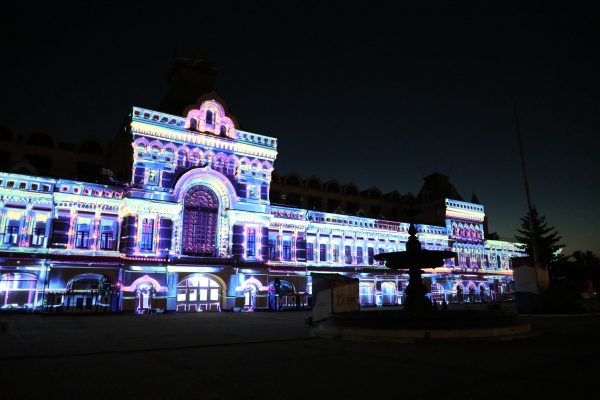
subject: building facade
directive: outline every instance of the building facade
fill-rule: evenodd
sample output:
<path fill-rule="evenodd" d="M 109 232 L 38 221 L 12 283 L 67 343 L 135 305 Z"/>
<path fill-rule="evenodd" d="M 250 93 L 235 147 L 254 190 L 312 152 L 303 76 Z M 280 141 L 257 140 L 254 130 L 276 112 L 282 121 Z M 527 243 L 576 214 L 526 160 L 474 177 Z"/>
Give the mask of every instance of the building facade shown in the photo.
<path fill-rule="evenodd" d="M 360 301 L 363 306 L 402 305 L 409 276 L 402 271 L 393 271 L 373 260 L 376 253 L 405 250 L 409 223 L 271 204 L 269 194 L 277 148 L 277 139 L 240 130 L 218 102 L 210 99 L 188 113 L 185 118 L 133 107 L 126 127 L 132 143 L 131 183 L 110 185 L 0 172 L 0 308 L 59 312 L 113 311 L 146 312 L 157 310 L 187 312 L 308 306 L 311 290 L 311 273 L 337 273 L 360 278 Z M 443 224 L 417 224 L 418 236 L 425 249 L 453 249 L 459 256 L 448 260 L 443 268 L 425 270 L 425 279 L 434 300 L 441 301 L 484 301 L 510 298 L 512 289 L 510 258 L 522 252 L 514 243 L 485 239 L 485 211 L 482 205 L 446 198 L 443 205 Z"/>

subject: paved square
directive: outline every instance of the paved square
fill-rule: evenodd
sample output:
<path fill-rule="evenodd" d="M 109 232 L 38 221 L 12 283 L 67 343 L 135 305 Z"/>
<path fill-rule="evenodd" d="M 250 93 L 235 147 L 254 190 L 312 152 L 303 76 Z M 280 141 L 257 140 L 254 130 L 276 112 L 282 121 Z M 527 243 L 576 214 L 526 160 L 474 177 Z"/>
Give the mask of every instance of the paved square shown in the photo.
<path fill-rule="evenodd" d="M 253 313 L 215 313 L 148 315 L 67 316 L 1 315 L 1 319 L 9 322 L 9 331 L 0 337 L 1 398 L 180 398 L 239 399 L 352 398 L 368 397 L 404 398 L 521 398 L 545 394 L 552 398 L 557 396 L 559 389 L 569 390 L 572 395 L 598 395 L 598 373 L 600 316 L 532 318 L 533 326 L 542 333 L 539 337 L 521 341 L 499 342 L 394 344 L 344 342 L 310 338 L 305 312 L 257 312 Z"/>

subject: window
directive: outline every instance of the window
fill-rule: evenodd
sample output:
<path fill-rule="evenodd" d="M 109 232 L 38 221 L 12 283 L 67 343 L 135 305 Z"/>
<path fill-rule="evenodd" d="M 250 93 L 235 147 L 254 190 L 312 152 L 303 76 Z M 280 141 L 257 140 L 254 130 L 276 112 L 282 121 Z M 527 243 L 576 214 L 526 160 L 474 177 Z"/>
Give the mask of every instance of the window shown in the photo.
<path fill-rule="evenodd" d="M 374 261 L 374 249 L 371 247 L 370 247 L 367 249 L 368 253 L 368 263 L 369 265 L 373 265 Z"/>
<path fill-rule="evenodd" d="M 321 244 L 319 245 L 320 261 L 322 262 L 326 262 L 327 260 L 327 245 L 325 244 Z"/>
<path fill-rule="evenodd" d="M 87 224 L 77 224 L 77 235 L 75 243 L 75 247 L 79 249 L 87 249 L 89 244 L 90 234 L 90 226 Z"/>
<path fill-rule="evenodd" d="M 76 247 L 79 248 L 88 248 L 89 242 L 89 225 L 87 224 L 78 224 L 77 226 Z"/>
<path fill-rule="evenodd" d="M 32 238 L 31 245 L 36 247 L 43 246 L 46 236 L 46 223 L 44 222 L 38 221 L 35 225 L 33 232 Z"/>
<path fill-rule="evenodd" d="M 345 263 L 348 264 L 352 264 L 352 257 L 351 250 L 351 246 L 347 245 L 346 247 L 345 245 Z"/>
<path fill-rule="evenodd" d="M 220 136 L 224 136 L 223 137 L 227 135 L 227 127 L 224 125 L 223 124 L 220 128 Z"/>
<path fill-rule="evenodd" d="M 378 254 L 383 253 L 385 252 L 383 248 L 379 248 L 378 250 Z M 379 265 L 383 265 L 384 263 L 384 261 L 378 261 L 378 262 Z"/>
<path fill-rule="evenodd" d="M 153 169 L 149 169 L 148 171 L 147 169 L 147 175 L 146 184 L 149 185 L 157 185 L 159 181 L 159 173 L 158 171 Z"/>
<path fill-rule="evenodd" d="M 333 262 L 337 263 L 338 261 L 339 263 L 339 257 L 340 249 L 339 245 L 333 245 Z"/>
<path fill-rule="evenodd" d="M 361 306 L 366 306 L 375 305 L 374 287 L 373 283 L 365 282 L 359 282 L 359 301 Z"/>
<path fill-rule="evenodd" d="M 4 244 L 8 244 L 15 245 L 17 244 L 18 236 L 19 224 L 19 220 L 9 220 L 9 221 L 5 229 L 4 241 Z"/>
<path fill-rule="evenodd" d="M 206 115 L 206 124 L 209 125 L 213 125 L 214 123 L 214 119 L 213 112 L 209 110 L 207 110 Z"/>
<path fill-rule="evenodd" d="M 100 249 L 103 250 L 113 250 L 114 248 L 114 234 L 113 227 L 111 226 L 104 225 L 101 227 L 100 244 Z"/>
<path fill-rule="evenodd" d="M 25 273 L 14 273 L 5 273 L 0 275 L 0 308 L 5 309 L 32 309 L 36 294 L 37 285 L 38 281 L 36 275 Z"/>
<path fill-rule="evenodd" d="M 187 167 L 187 154 L 185 151 L 181 150 L 177 152 L 177 166 L 180 167 Z"/>
<path fill-rule="evenodd" d="M 249 257 L 254 257 L 256 252 L 256 229 L 254 228 L 248 228 L 247 232 L 246 247 L 246 256 Z"/>
<path fill-rule="evenodd" d="M 357 247 L 356 255 L 357 259 L 356 260 L 356 264 L 363 264 L 364 260 L 363 259 L 363 248 L 361 247 Z"/>
<path fill-rule="evenodd" d="M 313 261 L 314 259 L 314 247 L 313 243 L 310 243 L 310 242 L 306 244 L 306 260 L 309 261 Z"/>
<path fill-rule="evenodd" d="M 268 241 L 268 258 L 271 260 L 275 260 L 276 258 L 276 247 L 275 240 L 270 238 Z"/>
<path fill-rule="evenodd" d="M 269 184 L 265 182 L 261 184 L 261 200 L 268 200 L 269 190 Z"/>
<path fill-rule="evenodd" d="M 291 260 L 291 241 L 289 240 L 284 240 L 282 245 L 283 259 L 287 261 L 290 260 Z"/>
<path fill-rule="evenodd" d="M 142 226 L 142 236 L 140 245 L 140 249 L 144 251 L 152 251 L 153 247 L 154 220 L 150 219 L 143 219 Z"/>

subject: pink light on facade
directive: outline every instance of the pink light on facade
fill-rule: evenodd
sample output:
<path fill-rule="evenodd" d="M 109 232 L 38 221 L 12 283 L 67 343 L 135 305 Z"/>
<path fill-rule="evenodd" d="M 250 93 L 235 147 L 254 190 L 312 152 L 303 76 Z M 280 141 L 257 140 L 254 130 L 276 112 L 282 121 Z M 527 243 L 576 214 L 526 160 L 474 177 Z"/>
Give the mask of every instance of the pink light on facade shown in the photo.
<path fill-rule="evenodd" d="M 145 275 L 132 282 L 131 286 L 123 286 L 122 290 L 126 292 L 131 292 L 135 291 L 138 285 L 142 283 L 148 283 L 153 286 L 153 287 L 157 292 L 166 291 L 169 289 L 165 286 L 161 286 L 159 282 L 155 279 L 146 275 Z"/>

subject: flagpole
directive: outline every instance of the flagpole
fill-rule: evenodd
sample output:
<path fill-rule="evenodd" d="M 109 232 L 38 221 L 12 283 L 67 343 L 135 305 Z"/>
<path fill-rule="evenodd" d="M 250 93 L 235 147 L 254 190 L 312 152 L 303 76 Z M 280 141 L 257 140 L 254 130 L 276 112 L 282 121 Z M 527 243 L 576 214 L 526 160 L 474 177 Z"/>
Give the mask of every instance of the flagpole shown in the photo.
<path fill-rule="evenodd" d="M 537 233 L 533 217 L 534 217 L 528 180 L 525 163 L 524 153 L 521 136 L 520 127 L 517 109 L 517 103 L 514 99 L 514 115 L 516 127 L 516 133 L 518 142 L 520 158 L 527 202 L 531 237 L 532 254 L 535 265 L 540 262 L 539 253 L 539 249 Z"/>

